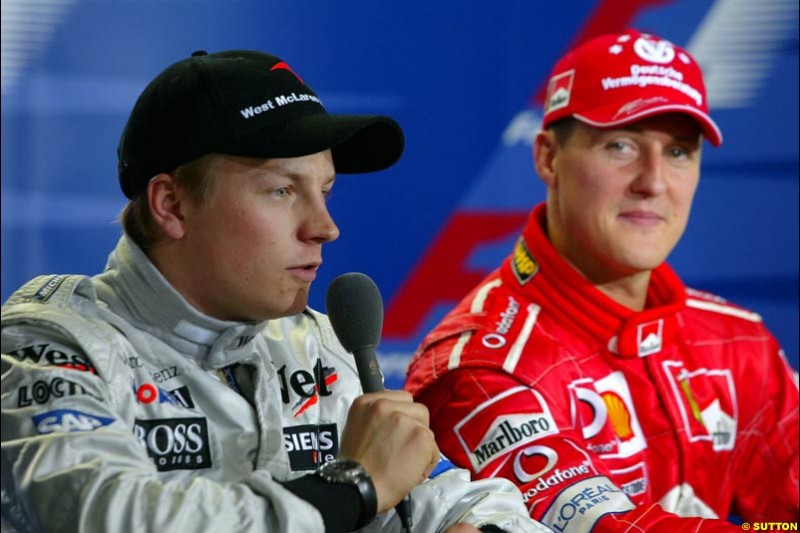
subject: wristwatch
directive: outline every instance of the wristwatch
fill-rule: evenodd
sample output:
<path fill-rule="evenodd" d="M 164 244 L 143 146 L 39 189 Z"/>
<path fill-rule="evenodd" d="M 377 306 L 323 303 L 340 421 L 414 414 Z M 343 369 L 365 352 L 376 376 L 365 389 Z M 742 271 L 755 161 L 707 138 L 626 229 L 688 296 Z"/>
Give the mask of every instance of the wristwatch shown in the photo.
<path fill-rule="evenodd" d="M 370 523 L 375 517 L 377 513 L 377 494 L 371 478 L 361 464 L 353 460 L 340 458 L 336 458 L 324 464 L 318 468 L 315 474 L 328 483 L 347 484 L 355 486 L 360 494 L 362 502 L 362 511 L 356 529 L 360 529 Z"/>

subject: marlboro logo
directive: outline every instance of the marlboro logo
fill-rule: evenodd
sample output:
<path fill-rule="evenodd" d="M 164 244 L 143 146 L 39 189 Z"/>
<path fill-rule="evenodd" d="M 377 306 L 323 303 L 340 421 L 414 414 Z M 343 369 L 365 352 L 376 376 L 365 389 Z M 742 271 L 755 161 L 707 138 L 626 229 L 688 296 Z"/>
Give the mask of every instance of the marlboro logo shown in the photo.
<path fill-rule="evenodd" d="M 518 387 L 500 395 L 482 404 L 455 426 L 454 430 L 462 447 L 469 458 L 474 471 L 479 472 L 493 461 L 504 454 L 547 435 L 558 433 L 555 421 L 540 395 L 527 387 Z"/>
<path fill-rule="evenodd" d="M 660 352 L 663 345 L 663 318 L 656 321 L 644 323 L 638 326 L 637 338 L 638 354 L 641 357 Z"/>
<path fill-rule="evenodd" d="M 569 71 L 559 74 L 551 78 L 548 88 L 546 112 L 548 113 L 565 107 L 569 104 L 574 76 L 574 69 Z"/>

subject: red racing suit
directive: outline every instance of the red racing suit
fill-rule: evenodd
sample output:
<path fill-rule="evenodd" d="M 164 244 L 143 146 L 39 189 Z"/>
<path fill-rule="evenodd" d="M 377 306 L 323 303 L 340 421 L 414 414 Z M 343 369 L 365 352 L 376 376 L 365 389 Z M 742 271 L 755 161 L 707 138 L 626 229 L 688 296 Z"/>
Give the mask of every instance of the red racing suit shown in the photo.
<path fill-rule="evenodd" d="M 798 521 L 798 381 L 778 344 L 757 315 L 709 294 L 687 289 L 666 263 L 653 270 L 645 310 L 637 313 L 610 300 L 557 254 L 544 233 L 545 207 L 541 204 L 534 211 L 511 256 L 475 289 L 424 339 L 410 366 L 406 388 L 431 411 L 431 423 L 441 450 L 457 465 L 471 470 L 476 478 L 501 476 L 512 480 L 522 492 L 531 516 L 558 532 L 619 531 L 742 531 L 724 519 L 734 513 L 747 521 Z"/>

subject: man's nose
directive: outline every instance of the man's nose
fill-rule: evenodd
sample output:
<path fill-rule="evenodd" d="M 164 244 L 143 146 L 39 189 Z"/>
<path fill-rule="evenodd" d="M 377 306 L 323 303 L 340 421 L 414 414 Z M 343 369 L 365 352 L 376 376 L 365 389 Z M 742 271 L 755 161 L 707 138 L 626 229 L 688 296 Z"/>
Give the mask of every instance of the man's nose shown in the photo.
<path fill-rule="evenodd" d="M 648 197 L 656 196 L 666 191 L 665 168 L 667 162 L 665 157 L 658 148 L 654 147 L 644 153 L 640 160 L 641 162 L 636 178 L 631 185 L 631 189 L 635 194 Z"/>

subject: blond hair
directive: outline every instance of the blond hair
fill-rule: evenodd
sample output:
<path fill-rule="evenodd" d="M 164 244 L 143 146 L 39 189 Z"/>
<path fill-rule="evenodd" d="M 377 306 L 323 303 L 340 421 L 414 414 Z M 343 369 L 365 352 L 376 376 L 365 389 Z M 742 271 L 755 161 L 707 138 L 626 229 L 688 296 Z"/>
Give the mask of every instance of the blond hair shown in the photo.
<path fill-rule="evenodd" d="M 119 220 L 126 234 L 143 250 L 147 250 L 159 241 L 164 235 L 163 231 L 152 216 L 150 209 L 146 187 L 135 195 L 125 206 L 119 216 Z M 191 199 L 201 205 L 211 192 L 214 181 L 210 170 L 212 161 L 212 153 L 178 167 L 171 174 L 175 183 L 186 191 Z"/>

